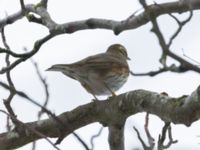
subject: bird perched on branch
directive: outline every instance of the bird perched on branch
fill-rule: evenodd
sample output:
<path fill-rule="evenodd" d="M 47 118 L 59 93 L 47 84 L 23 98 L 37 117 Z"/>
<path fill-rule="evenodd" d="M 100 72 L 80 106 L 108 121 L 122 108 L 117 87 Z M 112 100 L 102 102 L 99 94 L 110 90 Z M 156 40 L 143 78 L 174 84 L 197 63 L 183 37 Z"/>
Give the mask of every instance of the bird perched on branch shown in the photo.
<path fill-rule="evenodd" d="M 114 44 L 109 47 L 105 53 L 95 54 L 97 55 L 90 56 L 77 62 L 70 64 L 58 64 L 54 65 L 48 69 L 46 70 L 49 71 L 59 71 L 63 73 L 65 75 L 80 82 L 83 87 L 96 98 L 97 100 L 96 95 L 113 95 L 114 97 L 115 93 L 114 92 L 121 88 L 127 80 L 130 72 L 127 60 L 131 60 L 128 56 L 126 48 L 120 44 Z"/>

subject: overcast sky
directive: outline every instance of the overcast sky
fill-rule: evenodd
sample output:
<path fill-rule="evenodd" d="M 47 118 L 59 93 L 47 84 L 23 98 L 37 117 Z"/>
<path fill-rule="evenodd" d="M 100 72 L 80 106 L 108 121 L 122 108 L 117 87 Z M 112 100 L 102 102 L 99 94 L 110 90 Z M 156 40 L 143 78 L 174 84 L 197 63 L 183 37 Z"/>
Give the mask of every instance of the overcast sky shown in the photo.
<path fill-rule="evenodd" d="M 134 30 L 126 31 L 117 36 L 114 35 L 112 31 L 99 29 L 95 30 L 86 30 L 77 32 L 69 35 L 65 34 L 55 37 L 43 45 L 38 53 L 32 58 L 39 63 L 39 67 L 42 73 L 47 79 L 50 90 L 50 100 L 48 107 L 51 111 L 57 114 L 67 111 L 69 111 L 78 106 L 90 102 L 93 97 L 84 90 L 78 82 L 66 77 L 60 73 L 50 72 L 45 72 L 45 69 L 56 63 L 71 63 L 93 54 L 104 52 L 110 44 L 119 43 L 124 45 L 128 50 L 129 57 L 132 59 L 129 63 L 131 70 L 135 72 L 146 72 L 158 69 L 160 65 L 158 60 L 161 54 L 161 50 L 157 40 L 154 34 L 150 32 L 151 24 L 149 23 Z M 57 23 L 61 23 L 91 18 L 102 18 L 120 20 L 125 19 L 141 7 L 137 0 L 86 0 L 82 1 L 78 0 L 61 0 L 57 1 L 49 0 L 48 9 L 52 17 Z M 157 92 L 166 92 L 171 96 L 179 96 L 189 94 L 196 89 L 200 82 L 199 74 L 188 72 L 183 74 L 169 73 L 164 73 L 154 77 L 130 77 L 128 81 L 117 93 L 117 94 L 137 89 L 144 89 Z M 15 23 L 6 27 L 5 32 L 9 44 L 12 50 L 18 52 L 22 52 L 24 46 L 30 51 L 34 42 L 48 33 L 47 29 L 37 24 L 30 23 L 25 19 L 21 19 Z M 26 61 L 15 68 L 12 72 L 12 76 L 17 89 L 22 90 L 42 104 L 44 100 L 44 90 L 42 85 L 39 81 L 33 66 L 30 61 Z M 199 37 L 200 39 L 200 22 L 199 24 L 200 16 L 199 12 L 195 12 L 191 22 L 186 25 L 180 35 L 173 44 L 172 49 L 182 57 L 182 48 L 188 56 L 197 60 L 200 60 L 199 50 L 200 46 Z M 182 125 L 177 125 L 172 127 L 173 134 L 174 138 L 179 140 L 178 144 L 173 145 L 170 150 L 187 149 L 193 150 L 200 149 L 200 138 L 197 137 L 200 133 L 199 127 L 200 123 L 196 122 L 189 128 Z M 144 114 L 138 114 L 128 118 L 125 130 L 126 148 L 128 150 L 135 148 L 142 148 L 132 127 L 135 126 L 143 133 Z M 12 105 L 19 119 L 25 122 L 36 120 L 39 108 L 16 96 L 13 100 Z M 4 18 L 8 14 L 12 14 L 20 9 L 19 0 L 0 0 L 0 18 Z M 165 35 L 166 39 L 175 31 L 177 25 L 169 16 L 163 16 L 158 19 L 162 30 Z M 90 137 L 97 132 L 101 125 L 96 123 L 75 131 L 89 144 Z M 58 146 L 62 149 L 68 149 L 83 150 L 82 145 L 78 143 L 74 137 L 70 135 Z M 156 140 L 163 124 L 158 117 L 150 116 L 150 131 Z M 105 128 L 102 134 L 95 142 L 96 150 L 108 150 L 107 137 L 107 129 Z M 52 146 L 43 140 L 39 140 L 37 145 L 38 149 L 44 149 L 53 150 Z M 0 87 L 0 99 L 5 99 L 8 93 Z M 0 54 L 0 68 L 4 65 L 3 57 Z M 0 114 L 1 123 L 6 121 L 6 117 L 2 114 Z M 30 150 L 30 144 L 19 149 L 21 150 Z M 25 0 L 25 3 L 36 3 L 36 0 Z M 5 131 L 5 123 L 0 128 L 1 132 Z M 4 109 L 3 102 L 0 102 L 0 109 Z M 181 18 L 185 18 L 188 14 L 181 16 Z M 6 79 L 1 75 L 0 80 Z M 167 2 L 164 0 L 156 1 L 159 2 Z M 105 99 L 105 97 L 100 97 L 100 99 Z"/>

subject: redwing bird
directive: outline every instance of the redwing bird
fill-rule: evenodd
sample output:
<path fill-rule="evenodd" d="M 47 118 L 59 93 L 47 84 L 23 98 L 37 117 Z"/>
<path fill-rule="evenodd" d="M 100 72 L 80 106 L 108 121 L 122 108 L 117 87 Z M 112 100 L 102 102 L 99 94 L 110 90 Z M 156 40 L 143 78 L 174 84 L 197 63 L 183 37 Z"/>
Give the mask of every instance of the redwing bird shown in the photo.
<path fill-rule="evenodd" d="M 59 71 L 63 73 L 65 75 L 80 82 L 83 87 L 96 98 L 97 100 L 96 95 L 115 95 L 115 93 L 114 92 L 121 88 L 124 85 L 128 78 L 130 72 L 129 67 L 127 61 L 129 59 L 126 48 L 123 46 L 119 44 L 114 44 L 109 47 L 105 53 L 95 54 L 97 55 L 90 56 L 77 62 L 70 64 L 58 64 L 54 65 L 48 69 L 46 70 L 51 71 Z"/>

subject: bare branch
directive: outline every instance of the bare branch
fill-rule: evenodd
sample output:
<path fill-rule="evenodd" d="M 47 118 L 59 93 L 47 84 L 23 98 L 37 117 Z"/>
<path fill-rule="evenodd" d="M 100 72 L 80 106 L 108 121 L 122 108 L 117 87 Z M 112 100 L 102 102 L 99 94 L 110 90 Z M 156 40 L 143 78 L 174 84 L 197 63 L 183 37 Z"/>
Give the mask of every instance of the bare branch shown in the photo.
<path fill-rule="evenodd" d="M 0 110 L 0 112 L 4 113 L 5 114 L 14 120 L 16 121 L 14 122 L 19 122 L 17 123 L 24 127 L 26 128 L 24 129 L 27 129 L 32 132 L 34 133 L 32 134 L 35 134 L 40 137 L 44 139 L 50 143 L 55 149 L 60 150 L 57 146 L 53 143 L 43 134 L 39 132 L 35 129 L 30 126 L 29 126 L 18 120 L 17 119 L 17 118 L 11 115 L 5 111 L 4 110 Z M 23 130 L 25 131 L 23 132 L 29 132 L 27 131 Z"/>
<path fill-rule="evenodd" d="M 153 141 L 155 141 L 153 137 L 151 135 L 149 131 L 148 124 L 149 126 L 149 113 L 146 113 L 145 122 L 144 126 L 145 132 L 147 136 L 148 142 L 150 146 L 151 149 L 153 149 L 155 145 L 155 142 Z"/>
<path fill-rule="evenodd" d="M 200 64 L 200 62 L 192 58 L 185 54 L 184 49 L 182 49 L 183 56 L 187 58 L 195 63 L 199 66 Z"/>
<path fill-rule="evenodd" d="M 121 116 L 120 118 L 119 116 L 117 123 L 116 121 L 116 125 L 115 123 L 108 124 L 108 128 L 109 132 L 108 139 L 110 150 L 125 150 L 124 141 L 124 130 L 125 120 L 125 116 Z"/>
<path fill-rule="evenodd" d="M 172 122 L 176 124 L 183 124 L 189 126 L 195 121 L 200 118 L 200 107 L 199 103 L 200 99 L 200 86 L 189 96 L 185 96 L 177 98 L 170 97 L 166 95 L 143 90 L 132 91 L 113 97 L 108 100 L 91 102 L 91 103 L 80 106 L 71 111 L 66 112 L 55 117 L 63 123 L 63 124 L 67 125 L 64 132 L 66 136 L 72 133 L 73 131 L 91 123 L 98 122 L 102 122 L 108 125 L 115 123 L 120 123 L 120 121 L 123 117 L 127 118 L 128 116 L 133 115 L 139 112 L 148 112 L 156 115 L 166 122 Z M 48 137 L 60 137 L 60 131 L 58 127 L 60 123 L 51 117 L 51 118 L 33 122 L 26 123 L 26 125 L 30 126 Z M 4 145 L 9 146 L 10 149 L 18 147 L 30 142 L 37 140 L 41 138 L 32 133 L 21 136 L 7 136 L 7 134 L 18 134 L 14 131 L 10 131 L 12 132 L 0 134 L 0 145 Z M 126 108 L 122 110 L 121 105 Z"/>
<path fill-rule="evenodd" d="M 56 25 L 54 21 L 50 21 L 54 27 L 58 28 L 53 30 L 55 30 L 60 33 L 60 32 L 65 33 L 72 33 L 76 31 L 87 29 L 93 29 L 100 28 L 113 30 L 116 34 L 118 34 L 125 30 L 134 29 L 145 24 L 149 22 L 150 20 L 147 16 L 148 13 L 149 12 L 145 11 L 139 14 L 140 15 L 134 16 L 132 15 L 125 20 L 118 21 L 105 19 L 96 19 L 96 18 L 74 22 L 65 23 L 62 25 Z M 178 1 L 176 2 L 163 3 L 158 6 L 154 4 L 149 6 L 149 10 L 155 14 L 155 17 L 157 17 L 164 14 L 173 13 L 180 13 L 185 12 L 191 10 L 195 10 L 200 8 L 200 2 L 197 0 L 192 0 L 187 3 L 182 3 Z M 47 0 L 42 0 L 39 4 L 33 5 L 34 4 L 25 5 L 25 8 L 28 13 L 31 12 L 35 13 L 40 16 L 44 16 L 40 14 L 43 10 L 46 14 L 45 10 L 45 5 L 41 5 L 42 3 L 47 4 Z M 24 14 L 20 11 L 2 20 L 0 20 L 0 28 L 4 27 L 6 25 L 14 22 L 23 17 L 24 17 Z M 40 8 L 44 8 L 44 9 L 41 10 Z M 38 9 L 37 11 L 38 7 L 40 7 L 39 10 Z"/>
<path fill-rule="evenodd" d="M 166 136 L 167 130 L 170 125 L 170 123 L 169 122 L 165 122 L 165 124 L 162 129 L 162 134 L 159 135 L 158 144 L 158 149 L 161 150 L 163 149 L 163 145 L 166 138 Z"/>
<path fill-rule="evenodd" d="M 156 16 L 155 16 L 154 12 L 151 11 L 151 9 L 149 9 L 149 6 L 147 6 L 144 0 L 140 0 L 140 2 L 143 6 L 145 9 L 145 10 L 149 12 L 148 17 L 151 21 L 153 27 L 152 28 L 152 32 L 154 32 L 157 37 L 159 41 L 159 43 L 162 49 L 163 55 L 162 53 L 161 61 L 165 68 L 166 64 L 166 57 L 168 56 L 179 62 L 180 62 L 181 66 L 184 66 L 182 67 L 189 69 L 187 70 L 192 70 L 196 72 L 200 73 L 200 68 L 193 64 L 187 61 L 181 57 L 177 55 L 171 51 L 166 43 L 165 39 L 161 31 L 160 30 L 159 26 L 157 22 Z"/>
<path fill-rule="evenodd" d="M 145 122 L 144 127 L 145 131 L 148 141 L 149 146 L 146 144 L 145 143 L 141 137 L 139 132 L 136 127 L 133 127 L 137 134 L 137 136 L 139 140 L 142 145 L 144 150 L 153 150 L 155 145 L 154 139 L 151 135 L 148 128 L 149 120 L 149 114 L 147 111 L 145 118 Z"/>
<path fill-rule="evenodd" d="M 49 92 L 48 85 L 45 78 L 43 77 L 40 71 L 37 63 L 32 59 L 31 60 L 31 61 L 36 71 L 37 75 L 38 76 L 40 81 L 42 84 L 44 88 L 45 94 L 45 98 L 44 102 L 43 107 L 39 113 L 38 111 L 38 118 L 39 120 L 41 116 L 44 112 L 43 113 L 43 108 L 46 108 L 49 101 Z"/>
<path fill-rule="evenodd" d="M 94 150 L 95 145 L 94 144 L 94 140 L 101 135 L 102 132 L 104 127 L 102 126 L 97 134 L 93 135 L 90 140 L 91 148 L 90 150 Z"/>
<path fill-rule="evenodd" d="M 158 144 L 158 150 L 163 150 L 168 148 L 173 144 L 177 143 L 178 141 L 177 140 L 173 140 L 171 131 L 171 127 L 169 122 L 165 122 L 165 124 L 162 129 L 162 133 L 163 134 L 159 135 Z M 165 139 L 166 141 L 166 135 L 168 131 L 169 142 L 168 140 L 168 142 L 165 146 L 164 144 Z"/>
<path fill-rule="evenodd" d="M 50 111 L 46 108 L 41 105 L 42 104 L 37 103 L 37 101 L 31 98 L 25 93 L 21 91 L 17 90 L 16 89 L 16 94 L 21 97 L 27 100 L 33 104 L 39 107 L 40 108 L 46 113 L 53 118 L 56 116 L 52 113 L 50 112 L 52 111 Z M 10 90 L 10 86 L 9 86 L 3 82 L 0 81 L 0 86 L 1 86 L 6 89 L 9 90 Z"/>
<path fill-rule="evenodd" d="M 72 133 L 76 138 L 83 146 L 86 150 L 90 150 L 88 146 L 83 140 L 77 133 L 74 132 Z"/>
<path fill-rule="evenodd" d="M 179 66 L 175 66 L 177 65 L 173 64 L 170 66 L 166 66 L 157 70 L 158 71 L 152 71 L 144 73 L 135 73 L 131 71 L 130 74 L 134 76 L 150 76 L 152 77 L 164 72 L 171 71 L 171 72 L 182 73 L 190 70 L 187 69 L 189 68 L 185 68 L 185 67 L 181 65 Z"/>
<path fill-rule="evenodd" d="M 152 149 L 148 146 L 147 146 L 141 137 L 139 132 L 137 128 L 135 127 L 133 127 L 137 134 L 137 136 L 142 145 L 144 150 L 154 150 Z"/>
<path fill-rule="evenodd" d="M 10 55 L 14 57 L 27 57 L 29 55 L 29 51 L 28 53 L 20 54 L 13 52 L 11 50 L 3 48 L 0 48 L 0 53 L 5 53 Z"/>
<path fill-rule="evenodd" d="M 39 104 L 39 102 L 38 104 L 36 100 L 34 100 L 28 96 L 28 95 L 21 91 L 18 91 L 17 89 L 16 94 L 18 95 L 32 103 L 37 106 L 41 108 L 42 111 L 46 113 L 57 122 L 57 127 L 59 131 L 59 132 L 63 132 L 63 127 L 64 128 L 67 128 L 65 127 L 69 128 L 69 126 L 61 120 L 55 116 L 52 112 L 42 105 Z M 79 141 L 85 148 L 88 147 L 86 143 L 77 135 L 79 134 L 73 133 L 72 133 Z M 1 86 L 6 89 L 9 90 L 10 87 L 6 84 L 0 81 L 0 86 Z M 57 144 L 61 142 L 64 138 L 66 136 L 61 135 L 59 136 L 62 136 L 60 140 L 60 137 L 55 144 Z M 65 133 L 61 133 L 63 134 Z"/>
<path fill-rule="evenodd" d="M 2 74 L 10 70 L 11 70 L 19 64 L 24 61 L 31 57 L 36 53 L 37 53 L 42 45 L 53 37 L 51 34 L 48 35 L 39 40 L 35 42 L 34 47 L 31 52 L 26 53 L 26 56 L 22 56 L 24 57 L 18 59 L 11 64 L 7 67 L 5 67 L 0 70 L 0 74 Z"/>
<path fill-rule="evenodd" d="M 178 140 L 173 140 L 172 135 L 171 126 L 169 126 L 168 129 L 168 136 L 169 140 L 167 144 L 165 145 L 163 145 L 165 149 L 169 148 L 172 144 L 174 144 L 178 142 Z"/>
<path fill-rule="evenodd" d="M 176 20 L 177 23 L 179 27 L 178 28 L 175 32 L 171 37 L 169 40 L 169 44 L 168 42 L 167 46 L 170 47 L 173 41 L 178 35 L 181 31 L 184 25 L 190 21 L 193 15 L 193 11 L 191 9 L 189 17 L 185 20 L 183 21 L 179 21 L 178 18 L 177 19 L 174 15 L 170 14 L 169 15 L 175 20 Z"/>
<path fill-rule="evenodd" d="M 13 110 L 11 106 L 11 102 L 16 93 L 16 90 L 13 82 L 11 78 L 10 71 L 7 71 L 6 73 L 6 77 L 10 88 L 9 91 L 10 92 L 8 98 L 6 99 L 4 99 L 4 104 L 7 110 L 11 116 L 14 116 L 12 117 L 11 118 L 12 122 L 14 123 L 16 127 L 20 127 L 19 126 L 18 122 L 16 122 L 16 116 L 17 117 Z M 6 37 L 4 32 L 4 28 L 2 28 L 1 31 L 1 35 L 4 46 L 9 50 L 10 48 L 8 44 L 7 45 Z M 8 67 L 10 64 L 9 57 L 8 53 L 5 58 L 6 64 Z M 12 118 L 14 118 L 15 116 L 15 119 Z M 7 126 L 9 126 L 8 124 Z"/>
<path fill-rule="evenodd" d="M 167 45 L 169 47 L 170 47 L 173 41 L 178 35 L 181 31 L 184 25 L 190 21 L 193 15 L 193 11 L 191 7 L 190 12 L 190 14 L 188 18 L 187 19 L 183 21 L 178 21 L 180 20 L 171 13 L 168 13 L 169 15 L 170 16 L 177 22 L 178 26 L 178 28 L 174 33 L 169 40 L 169 41 Z M 164 9 L 161 5 L 156 3 L 156 2 L 153 3 L 162 9 Z"/>
<path fill-rule="evenodd" d="M 32 150 L 36 150 L 36 142 L 35 140 L 32 144 Z"/>
<path fill-rule="evenodd" d="M 42 109 L 41 107 L 41 111 L 38 112 L 38 119 L 39 121 L 41 117 L 43 113 L 44 113 L 43 108 L 46 108 L 47 105 L 49 100 L 49 94 L 48 85 L 45 78 L 43 77 L 39 69 L 38 65 L 34 60 L 30 58 L 30 60 L 34 67 L 36 71 L 37 75 L 39 78 L 39 79 L 43 86 L 45 90 L 45 99 Z M 32 145 L 32 150 L 35 150 L 36 148 L 36 141 L 34 141 Z M 26 50 L 28 49 L 24 48 L 25 51 L 28 51 Z"/>

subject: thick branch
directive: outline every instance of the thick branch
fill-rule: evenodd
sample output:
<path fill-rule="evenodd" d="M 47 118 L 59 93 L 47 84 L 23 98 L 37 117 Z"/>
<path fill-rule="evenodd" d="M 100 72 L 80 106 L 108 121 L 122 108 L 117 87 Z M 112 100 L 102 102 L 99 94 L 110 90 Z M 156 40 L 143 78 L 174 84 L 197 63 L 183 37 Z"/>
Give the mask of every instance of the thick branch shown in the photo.
<path fill-rule="evenodd" d="M 57 34 L 66 33 L 72 33 L 76 31 L 87 29 L 94 29 L 98 28 L 114 30 L 115 34 L 118 34 L 125 30 L 134 29 L 143 25 L 149 22 L 150 20 L 148 16 L 148 12 L 150 11 L 154 13 L 155 17 L 157 17 L 164 14 L 175 13 L 180 13 L 188 11 L 192 9 L 192 10 L 196 10 L 200 8 L 200 1 L 198 0 L 183 1 L 184 1 L 171 2 L 160 4 L 159 5 L 159 6 L 155 4 L 149 6 L 149 10 L 149 11 L 147 11 L 146 10 L 138 15 L 136 16 L 133 15 L 124 20 L 120 21 L 111 20 L 107 19 L 99 19 L 93 18 L 85 20 L 78 21 L 61 24 L 57 24 L 53 21 L 44 7 L 40 7 L 40 3 L 36 6 L 32 5 L 33 4 L 25 5 L 25 8 L 27 13 L 32 12 L 40 16 L 43 20 L 42 24 L 46 26 L 50 31 L 55 31 L 53 32 Z M 24 16 L 24 12 L 23 14 L 21 10 L 20 11 L 7 17 L 7 18 L 0 20 L 0 28 L 4 27 L 5 25 L 13 23 L 19 19 L 23 18 Z"/>
<path fill-rule="evenodd" d="M 110 150 L 124 150 L 125 146 L 124 148 L 124 128 L 125 122 L 124 120 L 120 120 L 118 124 L 109 125 L 108 130 L 109 128 L 109 135 L 108 139 L 110 148 Z"/>
<path fill-rule="evenodd" d="M 183 96 L 179 98 L 173 98 L 166 95 L 156 93 L 148 91 L 142 90 L 131 91 L 109 99 L 104 101 L 98 101 L 92 102 L 88 104 L 80 106 L 73 110 L 62 114 L 57 117 L 64 123 L 68 125 L 65 131 L 67 136 L 75 130 L 94 122 L 100 122 L 109 126 L 112 125 L 118 124 L 123 118 L 127 118 L 128 116 L 133 115 L 139 112 L 148 112 L 156 115 L 166 122 L 172 122 L 176 124 L 184 124 L 189 126 L 200 118 L 200 86 L 189 96 Z M 10 149 L 16 148 L 41 138 L 34 133 L 27 131 L 25 135 L 21 136 L 13 130 L 13 131 L 5 133 L 0 134 L 0 145 L 5 148 Z M 57 137 L 60 135 L 58 127 L 57 128 L 58 123 L 52 118 L 43 120 L 32 122 L 25 124 L 37 130 L 48 137 Z"/>

